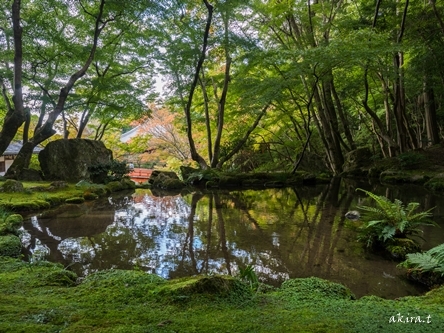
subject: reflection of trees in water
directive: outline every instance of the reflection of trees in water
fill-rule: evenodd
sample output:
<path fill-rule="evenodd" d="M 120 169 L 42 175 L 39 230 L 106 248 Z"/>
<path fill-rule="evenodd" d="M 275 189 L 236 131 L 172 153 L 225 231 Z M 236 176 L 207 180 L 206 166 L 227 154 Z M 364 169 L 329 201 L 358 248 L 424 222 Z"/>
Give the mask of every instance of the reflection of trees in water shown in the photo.
<path fill-rule="evenodd" d="M 78 216 L 66 217 L 66 212 L 39 220 L 41 229 L 28 225 L 27 230 L 31 235 L 29 244 L 30 250 L 37 239 L 50 249 L 50 260 L 62 262 L 66 267 L 75 261 L 75 270 L 80 273 L 110 268 L 120 268 L 131 269 L 136 265 L 145 271 L 172 278 L 204 273 L 236 274 L 241 266 L 253 265 L 260 278 L 266 282 L 281 281 L 289 277 L 318 276 L 340 281 L 342 276 L 354 275 L 357 280 L 365 277 L 365 273 L 356 271 L 362 260 L 355 255 L 351 257 L 355 235 L 345 226 L 344 213 L 357 204 L 355 188 L 360 186 L 353 182 L 335 179 L 327 186 L 241 191 L 223 191 L 205 194 L 195 193 L 184 196 L 155 197 L 148 192 L 97 203 L 97 209 L 92 207 Z M 370 190 L 382 190 L 368 185 Z M 364 200 L 363 196 L 358 196 L 358 200 Z M 350 258 L 358 261 L 353 263 Z"/>

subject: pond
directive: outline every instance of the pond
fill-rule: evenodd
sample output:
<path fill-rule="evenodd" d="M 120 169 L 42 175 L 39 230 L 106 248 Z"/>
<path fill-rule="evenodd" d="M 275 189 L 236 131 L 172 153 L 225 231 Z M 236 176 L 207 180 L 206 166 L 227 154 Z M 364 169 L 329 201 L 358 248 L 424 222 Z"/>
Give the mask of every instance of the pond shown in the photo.
<path fill-rule="evenodd" d="M 426 290 L 404 279 L 403 270 L 396 268 L 397 263 L 369 253 L 357 242 L 356 223 L 344 218 L 344 214 L 366 200 L 366 195 L 355 188 L 362 188 L 393 199 L 397 198 L 406 203 L 413 201 L 420 203 L 422 209 L 434 208 L 434 219 L 440 226 L 444 226 L 444 197 L 434 195 L 417 186 L 384 186 L 334 178 L 330 184 L 292 188 L 195 192 L 182 195 L 154 195 L 148 190 L 137 190 L 131 193 L 121 193 L 108 198 L 77 205 L 67 205 L 25 218 L 22 238 L 25 256 L 30 260 L 44 259 L 61 263 L 81 276 L 105 269 L 139 269 L 168 279 L 199 274 L 238 274 L 240 269 L 251 264 L 262 282 L 277 286 L 289 278 L 316 276 L 346 285 L 359 297 L 367 294 L 392 299 L 402 296 L 421 294 Z M 444 243 L 444 234 L 441 228 L 432 227 L 424 230 L 423 250 Z"/>

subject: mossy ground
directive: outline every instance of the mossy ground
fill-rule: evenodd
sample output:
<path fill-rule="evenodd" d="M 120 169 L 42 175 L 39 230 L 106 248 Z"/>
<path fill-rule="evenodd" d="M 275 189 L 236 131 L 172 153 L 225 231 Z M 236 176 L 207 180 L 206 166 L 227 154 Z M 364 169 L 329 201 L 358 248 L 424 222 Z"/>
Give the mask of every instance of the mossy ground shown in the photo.
<path fill-rule="evenodd" d="M 10 333 L 23 332 L 65 332 L 69 333 L 114 332 L 136 333 L 151 332 L 367 332 L 440 332 L 444 326 L 444 288 L 436 289 L 421 297 L 408 297 L 397 300 L 385 300 L 372 296 L 354 300 L 350 292 L 343 286 L 317 278 L 290 280 L 280 288 L 263 293 L 251 292 L 249 288 L 232 277 L 210 276 L 166 281 L 156 276 L 137 271 L 111 270 L 91 275 L 79 284 L 75 284 L 73 274 L 58 265 L 42 262 L 32 264 L 0 256 L 0 332 Z M 398 322 L 399 316 L 419 317 L 425 322 Z M 392 317 L 396 322 L 389 322 Z"/>
<path fill-rule="evenodd" d="M 52 187 L 50 182 L 43 181 L 41 182 L 22 182 L 24 188 L 24 192 L 14 192 L 10 193 L 4 192 L 0 192 L 0 206 L 3 210 L 19 212 L 43 210 L 69 202 L 74 203 L 80 203 L 86 200 L 92 200 L 109 193 L 122 190 L 135 188 L 135 184 L 130 179 L 123 179 L 119 182 L 112 182 L 106 185 L 90 184 L 79 186 L 75 184 L 69 184 L 65 187 L 57 188 Z M 0 181 L 0 186 L 5 182 Z"/>

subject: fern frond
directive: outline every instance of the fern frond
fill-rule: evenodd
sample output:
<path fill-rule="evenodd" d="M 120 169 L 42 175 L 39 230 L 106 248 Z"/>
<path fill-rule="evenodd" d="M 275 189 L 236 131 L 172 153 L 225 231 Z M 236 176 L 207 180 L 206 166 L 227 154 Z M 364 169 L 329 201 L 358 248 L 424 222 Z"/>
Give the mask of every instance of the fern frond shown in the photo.
<path fill-rule="evenodd" d="M 383 229 L 380 236 L 379 235 L 379 239 L 382 239 L 384 242 L 394 237 L 396 233 L 396 227 L 389 225 L 388 225 L 383 228 Z"/>
<path fill-rule="evenodd" d="M 406 264 L 408 268 L 413 268 L 425 271 L 432 271 L 436 268 L 440 266 L 440 262 L 429 253 L 425 252 L 426 253 L 415 253 L 407 254 L 406 257 Z"/>
<path fill-rule="evenodd" d="M 427 252 L 441 262 L 444 263 L 444 243 L 442 244 L 437 246 L 433 248 L 428 251 Z"/>

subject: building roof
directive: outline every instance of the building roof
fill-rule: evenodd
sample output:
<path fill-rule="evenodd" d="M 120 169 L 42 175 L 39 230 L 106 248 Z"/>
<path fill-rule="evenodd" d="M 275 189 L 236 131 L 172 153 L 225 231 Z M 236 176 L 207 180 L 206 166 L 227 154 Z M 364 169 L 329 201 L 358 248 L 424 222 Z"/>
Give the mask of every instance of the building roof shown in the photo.
<path fill-rule="evenodd" d="M 127 142 L 134 137 L 138 135 L 140 130 L 141 130 L 141 126 L 139 125 L 134 128 L 126 132 L 121 135 L 120 140 L 122 142 Z"/>
<path fill-rule="evenodd" d="M 4 155 L 17 155 L 22 147 L 23 146 L 22 142 L 18 141 L 12 141 L 7 148 L 3 154 Z M 38 153 L 43 149 L 40 147 L 35 147 L 33 151 L 33 153 Z"/>

